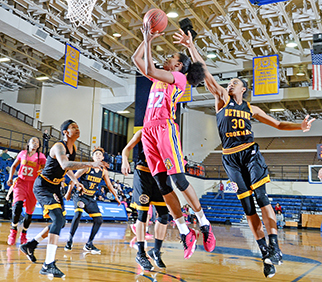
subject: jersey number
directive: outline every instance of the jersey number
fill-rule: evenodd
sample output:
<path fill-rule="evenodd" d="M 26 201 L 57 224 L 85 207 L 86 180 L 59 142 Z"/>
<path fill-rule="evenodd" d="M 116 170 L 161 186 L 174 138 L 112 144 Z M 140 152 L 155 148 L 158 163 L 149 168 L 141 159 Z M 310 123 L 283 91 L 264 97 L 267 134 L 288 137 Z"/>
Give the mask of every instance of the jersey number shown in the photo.
<path fill-rule="evenodd" d="M 29 167 L 24 167 L 23 166 L 22 175 L 26 176 L 25 175 L 32 177 L 33 177 L 33 170 L 34 172 L 33 168 Z"/>
<path fill-rule="evenodd" d="M 164 95 L 164 92 L 159 91 L 155 93 L 154 92 L 150 92 L 149 97 L 148 109 L 149 108 L 158 108 L 162 107 L 162 103 Z M 158 97 L 158 100 L 153 104 L 155 96 L 156 97 Z"/>
<path fill-rule="evenodd" d="M 239 129 L 244 129 L 245 127 L 245 121 L 242 119 L 232 119 L 232 122 L 235 124 L 231 127 L 234 129 L 241 128 Z"/>

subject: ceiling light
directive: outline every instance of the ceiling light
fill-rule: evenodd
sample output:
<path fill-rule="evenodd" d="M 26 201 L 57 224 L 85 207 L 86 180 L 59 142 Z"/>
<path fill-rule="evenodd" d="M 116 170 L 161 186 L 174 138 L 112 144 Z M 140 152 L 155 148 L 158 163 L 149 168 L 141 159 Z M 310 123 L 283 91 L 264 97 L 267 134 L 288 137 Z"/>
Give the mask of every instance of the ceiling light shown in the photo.
<path fill-rule="evenodd" d="M 302 71 L 300 71 L 295 75 L 300 76 L 304 76 L 306 74 Z"/>
<path fill-rule="evenodd" d="M 125 111 L 117 111 L 118 114 L 128 114 L 131 112 L 127 110 L 123 110 Z"/>
<path fill-rule="evenodd" d="M 4 57 L 2 58 L 0 58 L 0 63 L 5 62 L 9 62 L 10 60 L 10 58 Z"/>
<path fill-rule="evenodd" d="M 293 48 L 297 47 L 298 45 L 295 41 L 291 40 L 292 41 L 288 41 L 286 44 L 286 47 Z"/>
<path fill-rule="evenodd" d="M 175 11 L 169 11 L 171 12 L 167 13 L 167 16 L 170 18 L 177 18 L 178 17 L 178 13 Z"/>
<path fill-rule="evenodd" d="M 40 81 L 48 80 L 50 78 L 46 76 L 43 76 L 35 78 Z"/>
<path fill-rule="evenodd" d="M 207 58 L 213 59 L 217 57 L 216 53 L 210 52 L 212 53 L 208 53 L 207 56 Z"/>
<path fill-rule="evenodd" d="M 270 109 L 271 112 L 278 112 L 286 110 L 282 108 L 277 108 L 275 109 Z"/>
<path fill-rule="evenodd" d="M 112 34 L 114 35 L 112 36 L 117 37 L 121 37 L 121 34 L 117 32 L 116 32 Z"/>

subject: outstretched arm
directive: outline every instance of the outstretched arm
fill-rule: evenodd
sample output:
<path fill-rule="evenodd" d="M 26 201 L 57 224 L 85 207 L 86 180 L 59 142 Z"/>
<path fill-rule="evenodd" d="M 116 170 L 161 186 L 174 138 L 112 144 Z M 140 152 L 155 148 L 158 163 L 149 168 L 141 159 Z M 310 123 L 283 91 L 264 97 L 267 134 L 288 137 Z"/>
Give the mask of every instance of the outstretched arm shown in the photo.
<path fill-rule="evenodd" d="M 191 55 L 193 62 L 201 62 L 204 68 L 205 72 L 205 82 L 208 89 L 214 96 L 216 99 L 216 110 L 219 111 L 224 105 L 228 99 L 229 98 L 228 93 L 224 88 L 217 83 L 213 76 L 209 72 L 205 62 L 201 56 L 198 52 L 193 42 L 193 40 L 190 31 L 188 31 L 188 35 L 187 35 L 180 29 L 180 33 L 175 33 L 174 38 L 175 39 L 174 43 L 177 43 L 182 45 L 188 48 L 189 52 Z"/>
<path fill-rule="evenodd" d="M 253 113 L 253 117 L 263 123 L 271 126 L 277 129 L 282 130 L 301 130 L 304 132 L 306 132 L 310 130 L 312 122 L 316 119 L 314 118 L 310 120 L 309 119 L 310 116 L 308 114 L 302 122 L 303 123 L 298 123 L 279 121 L 268 115 L 262 110 L 258 107 L 253 105 L 251 106 Z"/>
<path fill-rule="evenodd" d="M 142 134 L 142 130 L 137 131 L 135 134 L 123 150 L 122 153 L 122 168 L 121 170 L 124 175 L 127 176 L 131 171 L 130 165 L 128 159 L 130 152 L 139 142 L 141 139 Z"/>

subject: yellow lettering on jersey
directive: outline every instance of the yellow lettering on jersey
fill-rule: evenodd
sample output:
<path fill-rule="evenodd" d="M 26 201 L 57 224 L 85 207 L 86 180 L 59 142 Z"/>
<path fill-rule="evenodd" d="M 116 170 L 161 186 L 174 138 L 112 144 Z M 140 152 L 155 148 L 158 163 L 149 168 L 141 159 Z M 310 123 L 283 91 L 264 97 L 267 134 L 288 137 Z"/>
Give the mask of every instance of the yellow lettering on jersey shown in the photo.
<path fill-rule="evenodd" d="M 250 113 L 247 112 L 234 109 L 225 109 L 225 116 L 236 117 L 238 117 L 250 120 L 251 116 Z"/>
<path fill-rule="evenodd" d="M 168 86 L 168 84 L 161 81 L 159 81 L 155 83 L 155 89 L 166 89 Z"/>
<path fill-rule="evenodd" d="M 89 175 L 87 176 L 87 180 L 92 182 L 99 183 L 101 182 L 101 178 Z"/>
<path fill-rule="evenodd" d="M 22 165 L 32 166 L 30 167 L 36 167 L 37 165 L 37 163 L 36 162 L 28 161 L 27 162 L 24 158 L 24 160 L 22 160 L 21 164 L 22 162 Z"/>
<path fill-rule="evenodd" d="M 226 134 L 226 137 L 232 137 L 241 136 L 250 135 L 253 133 L 247 129 L 242 131 L 226 132 L 225 136 Z"/>

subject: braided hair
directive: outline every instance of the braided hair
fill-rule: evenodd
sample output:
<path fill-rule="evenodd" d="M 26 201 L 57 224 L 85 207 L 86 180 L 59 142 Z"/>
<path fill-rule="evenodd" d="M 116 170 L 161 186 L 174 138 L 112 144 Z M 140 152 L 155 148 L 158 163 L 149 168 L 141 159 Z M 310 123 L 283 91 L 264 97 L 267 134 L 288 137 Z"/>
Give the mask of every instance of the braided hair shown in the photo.
<path fill-rule="evenodd" d="M 191 85 L 196 86 L 204 80 L 205 76 L 205 72 L 202 63 L 198 62 L 192 63 L 189 57 L 186 55 L 182 53 L 178 53 L 179 55 L 179 60 L 183 65 L 182 69 L 179 71 L 184 74 L 188 73 L 187 74 L 187 80 Z"/>

